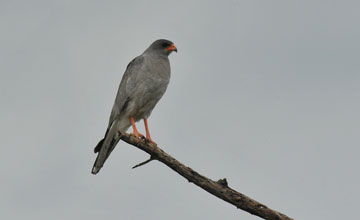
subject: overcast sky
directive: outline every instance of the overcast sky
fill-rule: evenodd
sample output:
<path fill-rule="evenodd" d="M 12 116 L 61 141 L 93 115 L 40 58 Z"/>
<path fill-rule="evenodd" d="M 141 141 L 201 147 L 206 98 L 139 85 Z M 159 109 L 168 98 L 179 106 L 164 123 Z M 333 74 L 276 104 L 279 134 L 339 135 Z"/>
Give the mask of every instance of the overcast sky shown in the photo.
<path fill-rule="evenodd" d="M 231 1 L 103 1 L 96 0 L 72 1 L 0 1 L 0 135 L 1 143 L 0 166 L 0 219 L 22 220 L 105 219 L 171 219 L 175 220 L 216 219 L 259 219 L 211 195 L 184 179 L 164 165 L 156 161 L 134 170 L 132 166 L 147 159 L 149 155 L 121 141 L 97 176 L 89 174 L 96 156 L 92 149 L 103 136 L 119 83 L 126 66 L 132 58 L 140 54 L 156 39 L 165 38 L 174 41 L 179 53 L 170 55 L 172 77 L 167 91 L 148 119 L 152 137 L 165 151 L 202 174 L 215 180 L 226 177 L 231 187 L 295 219 L 357 219 L 360 191 L 359 158 L 360 104 L 360 57 L 359 1 L 261 1 L 257 0 Z M 137 126 L 144 133 L 143 122 Z"/>

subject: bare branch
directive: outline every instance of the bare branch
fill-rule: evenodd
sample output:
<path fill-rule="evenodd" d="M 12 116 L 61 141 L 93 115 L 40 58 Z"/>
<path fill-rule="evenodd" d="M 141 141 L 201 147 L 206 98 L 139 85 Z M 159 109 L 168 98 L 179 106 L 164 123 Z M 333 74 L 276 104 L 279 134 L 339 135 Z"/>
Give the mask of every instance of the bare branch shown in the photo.
<path fill-rule="evenodd" d="M 171 156 L 155 145 L 146 142 L 141 140 L 137 143 L 136 138 L 130 135 L 122 133 L 121 138 L 124 141 L 150 154 L 151 158 L 140 165 L 140 166 L 153 160 L 157 160 L 163 163 L 170 168 L 191 182 L 217 197 L 231 204 L 232 204 L 238 208 L 267 220 L 290 220 L 292 219 L 281 213 L 271 209 L 264 205 L 256 201 L 245 195 L 234 190 L 229 187 L 226 179 L 222 179 L 217 181 L 214 181 L 206 177 L 201 175 L 189 167 L 184 165 Z"/>

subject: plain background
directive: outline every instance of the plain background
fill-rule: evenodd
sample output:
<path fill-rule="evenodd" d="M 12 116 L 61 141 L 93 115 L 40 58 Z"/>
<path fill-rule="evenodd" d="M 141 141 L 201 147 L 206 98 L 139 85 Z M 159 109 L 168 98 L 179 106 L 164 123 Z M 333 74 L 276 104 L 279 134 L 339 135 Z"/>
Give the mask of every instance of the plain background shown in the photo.
<path fill-rule="evenodd" d="M 357 219 L 360 192 L 359 157 L 360 104 L 359 73 L 360 5 L 358 1 L 263 1 L 259 0 L 231 1 L 103 1 L 96 0 L 78 1 L 8 1 L 0 0 L 0 98 L 1 102 L 0 127 L 1 152 L 0 157 L 0 218 L 13 220 L 30 219 L 110 219 L 259 219 L 211 195 L 190 183 L 157 161 L 132 171 L 132 166 L 148 158 L 147 154 L 121 141 L 97 176 L 89 174 L 95 158 L 93 148 L 104 134 L 118 85 L 126 66 L 132 58 L 140 54 L 156 39 L 165 38 L 174 41 L 179 51 L 171 55 L 172 77 L 167 92 L 154 110 L 149 122 L 153 139 L 166 151 L 182 162 L 214 180 L 226 177 L 231 187 L 295 219 Z M 142 121 L 138 126 L 144 132 Z"/>

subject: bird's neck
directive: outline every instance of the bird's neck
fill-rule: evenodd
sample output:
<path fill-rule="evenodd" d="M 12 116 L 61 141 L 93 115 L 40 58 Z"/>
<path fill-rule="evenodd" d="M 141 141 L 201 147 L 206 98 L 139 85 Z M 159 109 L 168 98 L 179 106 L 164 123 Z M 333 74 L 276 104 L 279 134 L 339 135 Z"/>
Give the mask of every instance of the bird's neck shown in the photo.
<path fill-rule="evenodd" d="M 168 59 L 168 55 L 167 54 L 157 53 L 159 52 L 154 52 L 150 50 L 151 51 L 146 50 L 143 54 L 145 56 L 149 56 L 150 58 L 161 59 Z"/>

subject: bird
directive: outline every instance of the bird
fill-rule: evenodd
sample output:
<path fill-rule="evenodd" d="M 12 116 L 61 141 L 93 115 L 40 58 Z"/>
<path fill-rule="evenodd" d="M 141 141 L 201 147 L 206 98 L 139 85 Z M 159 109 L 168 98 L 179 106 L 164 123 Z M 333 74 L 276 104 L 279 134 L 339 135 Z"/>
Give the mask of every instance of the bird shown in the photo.
<path fill-rule="evenodd" d="M 127 66 L 121 80 L 113 106 L 106 131 L 103 139 L 101 139 L 94 149 L 94 153 L 98 153 L 91 172 L 93 174 L 97 174 L 103 166 L 105 162 L 119 141 L 122 132 L 126 132 L 131 125 L 133 129 L 131 135 L 135 136 L 137 142 L 141 138 L 145 138 L 136 128 L 135 123 L 143 119 L 146 131 L 146 139 L 151 143 L 156 144 L 151 138 L 148 125 L 148 119 L 152 111 L 167 89 L 170 79 L 170 64 L 168 56 L 173 52 L 177 52 L 177 48 L 172 41 L 164 39 L 160 39 L 155 41 L 140 55 L 134 58 Z"/>

